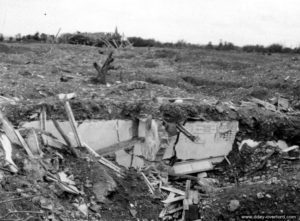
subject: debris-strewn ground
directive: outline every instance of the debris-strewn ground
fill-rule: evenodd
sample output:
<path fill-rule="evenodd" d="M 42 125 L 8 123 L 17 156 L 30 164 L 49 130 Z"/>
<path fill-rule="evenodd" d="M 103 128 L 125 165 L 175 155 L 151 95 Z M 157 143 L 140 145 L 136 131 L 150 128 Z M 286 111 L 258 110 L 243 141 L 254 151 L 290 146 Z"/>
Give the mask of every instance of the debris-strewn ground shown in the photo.
<path fill-rule="evenodd" d="M 300 185 L 299 187 L 300 175 L 299 170 L 300 166 L 299 159 L 295 161 L 285 153 L 276 147 L 263 143 L 255 147 L 243 146 L 240 151 L 236 152 L 232 151 L 229 155 L 228 159 L 231 164 L 225 161 L 217 166 L 218 172 L 212 173 L 211 176 L 215 177 L 219 180 L 221 187 L 217 194 L 212 192 L 211 197 L 203 199 L 200 207 L 203 220 L 258 220 L 262 219 L 266 220 L 299 220 L 299 215 L 300 203 L 299 199 L 300 193 Z M 277 215 L 277 218 L 271 217 L 267 218 L 266 215 Z M 255 215 L 260 215 L 265 218 L 254 218 Z"/>
<path fill-rule="evenodd" d="M 151 220 L 157 217 L 161 208 L 160 201 L 150 196 L 147 188 L 141 176 L 134 171 L 125 171 L 124 177 L 119 176 L 103 165 L 97 162 L 88 154 L 86 150 L 82 149 L 81 154 L 81 158 L 76 158 L 64 150 L 57 150 L 39 143 L 43 156 L 36 159 L 30 159 L 26 154 L 23 148 L 16 145 L 13 146 L 13 159 L 19 170 L 15 175 L 5 168 L 4 160 L 1 160 L 0 183 L 0 192 L 1 196 L 0 207 L 0 220 L 47 220 L 51 221 L 56 220 L 131 220 L 135 217 Z M 63 173 L 72 181 L 80 193 L 78 194 L 67 192 L 59 183 L 49 179 L 48 173 L 55 174 Z M 131 210 L 137 211 L 135 215 L 131 215 Z M 24 136 L 26 139 L 26 131 L 23 131 Z M 1 151 L 1 157 L 5 153 Z"/>
<path fill-rule="evenodd" d="M 291 54 L 274 54 L 270 55 L 239 52 L 225 52 L 201 49 L 133 48 L 114 50 L 114 67 L 109 73 L 107 85 L 96 84 L 91 80 L 97 73 L 93 66 L 93 62 L 103 63 L 109 53 L 108 49 L 76 45 L 52 44 L 13 44 L 0 44 L 0 92 L 1 110 L 16 127 L 25 121 L 35 120 L 39 118 L 40 107 L 45 106 L 49 118 L 63 120 L 67 119 L 63 105 L 56 94 L 76 92 L 77 96 L 71 103 L 76 120 L 95 119 L 131 119 L 151 114 L 156 119 L 163 119 L 169 122 L 180 122 L 188 118 L 196 118 L 202 120 L 238 120 L 240 129 L 233 149 L 227 158 L 205 177 L 196 182 L 197 173 L 189 177 L 170 177 L 169 184 L 184 191 L 187 179 L 192 178 L 191 189 L 199 191 L 200 200 L 195 204 L 197 215 L 186 213 L 186 221 L 189 215 L 204 220 L 256 220 L 243 215 L 291 215 L 290 220 L 299 220 L 300 202 L 299 177 L 299 151 L 292 151 L 293 155 L 284 152 L 276 145 L 272 145 L 266 141 L 282 139 L 290 145 L 299 145 L 300 132 L 299 109 L 299 96 L 300 88 L 299 77 L 300 69 L 299 56 Z M 163 207 L 161 200 L 167 198 L 166 190 L 151 195 L 140 173 L 133 169 L 125 170 L 124 177 L 120 177 L 114 172 L 95 161 L 85 149 L 81 149 L 81 158 L 76 158 L 64 150 L 57 150 L 46 146 L 40 143 L 44 156 L 40 160 L 30 160 L 22 147 L 13 144 L 13 159 L 20 170 L 15 174 L 8 171 L 1 151 L 0 190 L 0 220 L 158 220 L 159 214 Z M 285 111 L 270 110 L 262 105 L 244 102 L 253 97 L 275 104 L 273 98 L 286 97 L 291 105 Z M 57 174 L 63 171 L 81 193 L 75 195 L 61 188 L 59 183 L 48 178 L 48 173 Z M 262 142 L 256 147 L 244 145 L 239 149 L 238 144 L 248 137 Z M 158 100 L 162 97 L 194 98 L 187 101 L 181 100 L 177 103 L 171 103 Z M 182 215 L 180 211 L 166 217 L 171 220 Z M 26 130 L 21 135 L 26 138 Z M 39 136 L 45 131 L 37 131 Z"/>

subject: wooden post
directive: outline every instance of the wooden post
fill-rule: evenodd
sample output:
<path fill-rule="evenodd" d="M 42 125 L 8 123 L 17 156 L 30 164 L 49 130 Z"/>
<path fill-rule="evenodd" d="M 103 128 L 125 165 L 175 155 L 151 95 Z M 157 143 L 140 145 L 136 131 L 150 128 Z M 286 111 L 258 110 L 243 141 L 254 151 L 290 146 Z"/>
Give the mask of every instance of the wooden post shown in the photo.
<path fill-rule="evenodd" d="M 68 147 L 75 157 L 76 155 L 77 159 L 79 156 L 75 149 L 73 148 L 70 140 L 69 139 L 69 138 L 62 129 L 58 122 L 54 119 L 52 119 L 52 121 L 55 127 L 60 134 L 62 136 Z"/>
<path fill-rule="evenodd" d="M 66 110 L 69 121 L 74 134 L 76 142 L 78 146 L 82 147 L 82 142 L 80 138 L 79 134 L 77 130 L 76 122 L 74 116 L 69 102 L 67 101 L 65 101 L 65 110 Z"/>
<path fill-rule="evenodd" d="M 44 104 L 41 109 L 40 116 L 40 129 L 46 131 L 46 117 L 47 119 L 46 114 L 46 107 Z"/>

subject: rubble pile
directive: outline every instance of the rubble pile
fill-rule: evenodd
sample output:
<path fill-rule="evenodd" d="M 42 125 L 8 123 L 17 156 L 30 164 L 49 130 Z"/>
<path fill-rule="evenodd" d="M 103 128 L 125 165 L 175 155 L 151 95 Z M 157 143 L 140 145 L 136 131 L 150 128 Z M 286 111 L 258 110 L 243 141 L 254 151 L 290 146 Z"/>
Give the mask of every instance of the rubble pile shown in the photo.
<path fill-rule="evenodd" d="M 100 156 L 85 144 L 80 145 L 74 149 L 56 138 L 45 128 L 45 114 L 42 110 L 40 116 L 41 129 L 27 128 L 15 129 L 1 112 L 0 157 L 0 220 L 7 220 L 99 220 L 110 220 L 122 217 L 129 220 L 139 216 L 147 220 L 156 217 L 161 207 L 161 203 L 153 197 L 148 192 L 142 176 L 135 171 L 125 170 L 105 158 Z M 71 137 L 65 136 L 67 140 Z M 76 133 L 76 127 L 73 132 Z"/>
<path fill-rule="evenodd" d="M 242 139 L 249 131 L 249 125 L 254 125 L 245 115 L 244 109 L 231 103 L 225 104 L 217 103 L 215 110 L 212 105 L 206 104 L 201 111 L 207 115 L 198 115 L 199 110 L 191 104 L 194 100 L 189 98 L 154 98 L 155 108 L 160 107 L 161 116 L 156 119 L 140 110 L 127 111 L 136 115 L 132 120 L 86 121 L 77 124 L 69 100 L 75 98 L 75 93 L 58 95 L 68 121 L 58 122 L 49 113 L 45 105 L 40 106 L 39 112 L 33 117 L 39 121 L 29 122 L 16 130 L 6 117 L 0 112 L 1 131 L 0 138 L 0 192 L 2 199 L 0 203 L 0 218 L 19 220 L 121 220 L 170 220 L 222 220 L 253 212 L 271 212 L 261 205 L 274 199 L 282 213 L 293 212 L 289 205 L 296 202 L 299 195 L 299 145 L 290 146 L 282 140 L 277 141 Z M 147 87 L 142 81 L 129 84 L 119 84 L 116 88 L 130 91 Z M 255 99 L 255 102 L 272 112 L 271 116 L 287 116 L 282 111 Z M 287 206 L 282 197 L 288 192 Z M 207 120 L 209 112 L 214 118 Z M 253 108 L 247 102 L 247 108 Z M 186 104 L 191 108 L 187 110 Z"/>

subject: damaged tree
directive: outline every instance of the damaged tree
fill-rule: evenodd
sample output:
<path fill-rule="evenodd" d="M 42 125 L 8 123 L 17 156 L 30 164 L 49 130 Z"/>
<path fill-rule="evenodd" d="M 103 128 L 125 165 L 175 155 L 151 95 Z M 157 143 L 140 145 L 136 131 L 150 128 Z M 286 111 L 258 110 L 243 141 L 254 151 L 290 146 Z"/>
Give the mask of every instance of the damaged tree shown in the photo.
<path fill-rule="evenodd" d="M 98 73 L 97 77 L 93 78 L 92 81 L 96 83 L 105 84 L 106 84 L 106 77 L 108 70 L 113 69 L 113 65 L 112 67 L 111 64 L 114 60 L 112 56 L 113 54 L 113 52 L 110 52 L 107 58 L 101 68 L 95 61 L 93 64 L 94 68 L 96 69 Z"/>

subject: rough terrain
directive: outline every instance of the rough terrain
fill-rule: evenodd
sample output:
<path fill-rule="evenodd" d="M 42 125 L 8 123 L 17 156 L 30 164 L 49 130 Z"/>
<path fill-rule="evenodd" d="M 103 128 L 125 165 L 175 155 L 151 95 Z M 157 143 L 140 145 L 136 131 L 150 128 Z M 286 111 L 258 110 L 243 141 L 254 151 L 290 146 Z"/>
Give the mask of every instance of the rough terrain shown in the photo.
<path fill-rule="evenodd" d="M 292 54 L 274 54 L 270 55 L 232 51 L 227 52 L 201 49 L 133 48 L 114 50 L 114 69 L 109 72 L 108 85 L 95 84 L 91 80 L 97 73 L 93 66 L 93 62 L 103 63 L 110 49 L 76 45 L 50 44 L 16 44 L 0 44 L 0 95 L 10 100 L 1 99 L 1 109 L 16 127 L 22 122 L 38 119 L 41 105 L 46 105 L 48 117 L 60 120 L 67 119 L 62 103 L 57 99 L 57 94 L 76 92 L 77 96 L 71 103 L 77 121 L 88 119 L 132 119 L 150 114 L 157 119 L 163 119 L 169 122 L 180 122 L 192 117 L 197 117 L 203 120 L 238 120 L 240 124 L 240 131 L 237 135 L 233 150 L 228 156 L 229 164 L 225 161 L 216 166 L 215 170 L 208 173 L 208 178 L 216 178 L 219 182 L 212 191 L 199 189 L 204 194 L 199 203 L 200 216 L 202 220 L 248 220 L 243 215 L 267 214 L 278 215 L 300 215 L 299 159 L 291 160 L 277 148 L 264 143 L 253 149 L 245 145 L 238 151 L 238 143 L 247 138 L 264 141 L 283 139 L 290 145 L 299 145 L 300 125 L 299 117 L 300 67 L 300 56 Z M 2 201 L 12 199 L 11 194 L 16 194 L 15 197 L 29 197 L 20 201 L 0 204 L 0 219 L 10 211 L 41 211 L 37 215 L 19 213 L 10 220 L 21 220 L 32 216 L 39 220 L 75 220 L 84 220 L 84 216 L 76 210 L 76 205 L 84 202 L 88 204 L 91 212 L 90 220 L 158 220 L 158 215 L 163 206 L 160 201 L 161 194 L 150 195 L 139 173 L 133 170 L 126 171 L 126 178 L 120 178 L 105 167 L 89 160 L 79 162 L 67 153 L 59 153 L 64 157 L 58 168 L 74 176 L 77 186 L 83 186 L 84 195 L 79 198 L 69 194 L 62 195 L 55 185 L 50 184 L 41 176 L 38 182 L 30 176 L 28 171 L 23 171 L 17 176 L 5 171 L 1 183 L 0 194 L 5 196 Z M 105 202 L 98 202 L 90 191 L 88 181 L 94 184 L 100 180 L 91 180 L 104 174 L 116 181 L 115 191 L 108 195 Z M 271 111 L 259 106 L 243 106 L 243 102 L 253 97 L 268 101 L 279 96 L 289 99 L 291 106 L 289 111 Z M 180 104 L 157 102 L 158 97 L 194 98 L 193 101 Z M 171 179 L 171 184 L 184 190 L 185 180 Z M 25 151 L 18 149 L 16 162 L 25 160 Z M 53 159 L 53 150 L 43 146 L 47 158 Z M 235 209 L 227 208 L 231 200 L 237 200 L 231 203 L 238 205 Z M 49 200 L 58 204 L 47 209 Z M 262 158 L 275 151 L 266 161 Z M 193 182 L 191 187 L 196 188 L 198 184 Z M 24 168 L 24 162 L 20 162 L 19 167 Z M 70 212 L 61 212 L 60 207 Z"/>

